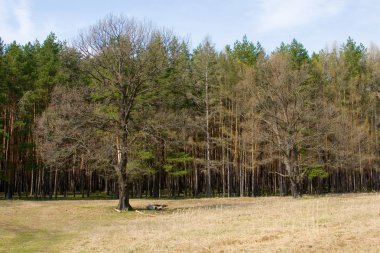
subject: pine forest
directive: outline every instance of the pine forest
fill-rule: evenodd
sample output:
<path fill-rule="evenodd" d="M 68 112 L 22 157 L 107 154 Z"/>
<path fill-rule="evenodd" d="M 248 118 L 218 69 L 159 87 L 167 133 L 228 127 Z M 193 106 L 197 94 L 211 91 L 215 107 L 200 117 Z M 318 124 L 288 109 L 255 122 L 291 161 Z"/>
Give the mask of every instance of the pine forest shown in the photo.
<path fill-rule="evenodd" d="M 301 42 L 294 40 L 280 44 L 273 52 L 265 51 L 265 45 L 249 40 L 246 36 L 221 50 L 216 49 L 211 39 L 207 38 L 199 45 L 191 47 L 189 42 L 179 37 L 172 31 L 122 16 L 110 15 L 82 32 L 70 43 L 58 39 L 53 32 L 42 42 L 36 41 L 21 45 L 17 41 L 7 44 L 0 40 L 0 161 L 0 196 L 7 199 L 118 198 L 118 210 L 132 209 L 130 198 L 254 197 L 271 195 L 300 197 L 304 194 L 314 195 L 332 193 L 369 192 L 380 190 L 379 130 L 380 104 L 380 50 L 375 44 L 367 48 L 350 37 L 344 43 L 315 52 L 308 52 Z"/>

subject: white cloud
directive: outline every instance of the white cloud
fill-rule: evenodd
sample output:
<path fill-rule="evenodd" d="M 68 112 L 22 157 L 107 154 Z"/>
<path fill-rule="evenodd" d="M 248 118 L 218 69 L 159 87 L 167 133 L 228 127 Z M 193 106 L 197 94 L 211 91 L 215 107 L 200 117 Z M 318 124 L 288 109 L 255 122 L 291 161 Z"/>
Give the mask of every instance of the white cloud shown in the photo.
<path fill-rule="evenodd" d="M 345 4 L 344 0 L 261 0 L 260 3 L 258 30 L 262 32 L 268 32 L 283 29 L 304 26 L 321 19 L 339 14 L 344 8 Z"/>
<path fill-rule="evenodd" d="M 46 36 L 49 31 L 50 25 L 45 25 L 37 28 L 33 21 L 32 16 L 31 6 L 30 5 L 31 1 L 25 0 L 0 0 L 0 36 L 5 42 L 9 43 L 15 40 L 19 43 L 25 43 L 29 41 L 33 41 L 37 38 L 43 38 L 43 36 Z"/>
<path fill-rule="evenodd" d="M 0 0 L 0 35 L 4 40 L 9 42 L 13 40 L 19 40 L 23 41 L 29 36 L 32 29 L 32 23 L 30 19 L 29 7 L 25 0 L 18 0 L 14 1 L 6 0 Z"/>
<path fill-rule="evenodd" d="M 30 12 L 29 7 L 27 4 L 26 0 L 21 0 L 18 4 L 17 8 L 13 12 L 15 17 L 18 22 L 19 27 L 18 28 L 18 33 L 22 36 L 27 36 L 31 34 L 29 34 L 33 29 L 33 25 L 30 16 Z"/>

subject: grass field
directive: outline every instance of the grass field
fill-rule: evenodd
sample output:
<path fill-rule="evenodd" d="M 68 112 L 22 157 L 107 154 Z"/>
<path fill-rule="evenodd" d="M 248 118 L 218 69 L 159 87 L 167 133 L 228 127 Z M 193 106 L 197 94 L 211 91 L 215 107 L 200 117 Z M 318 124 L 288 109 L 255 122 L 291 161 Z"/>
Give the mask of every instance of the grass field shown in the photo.
<path fill-rule="evenodd" d="M 119 213 L 114 211 L 117 201 L 111 200 L 31 201 L 0 201 L 0 252 L 380 252 L 380 194 L 349 194 L 318 197 L 305 197 L 301 199 L 293 199 L 289 197 L 268 197 L 252 198 L 165 200 L 132 200 L 131 204 L 143 213 L 129 212 Z M 142 210 L 149 203 L 167 204 L 168 208 L 164 212 Z"/>

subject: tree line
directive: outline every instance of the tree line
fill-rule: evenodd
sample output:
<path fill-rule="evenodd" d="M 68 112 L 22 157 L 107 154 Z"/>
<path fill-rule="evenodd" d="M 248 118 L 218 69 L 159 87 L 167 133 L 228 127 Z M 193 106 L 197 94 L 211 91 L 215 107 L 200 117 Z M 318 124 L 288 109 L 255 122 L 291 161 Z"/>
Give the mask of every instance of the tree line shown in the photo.
<path fill-rule="evenodd" d="M 119 198 L 118 210 L 130 209 L 129 197 L 225 196 L 293 195 L 369 191 L 379 191 L 380 185 L 378 134 L 378 108 L 380 76 L 380 51 L 375 45 L 368 49 L 349 38 L 341 45 L 310 54 L 300 42 L 294 40 L 287 44 L 283 43 L 271 53 L 267 53 L 259 42 L 251 42 L 246 37 L 219 51 L 207 38 L 192 51 L 188 43 L 167 30 L 158 28 L 149 23 L 111 15 L 79 34 L 72 46 L 60 41 L 51 33 L 43 43 L 37 42 L 20 45 L 15 42 L 7 44 L 0 40 L 0 133 L 1 141 L 0 190 L 8 200 L 16 197 L 51 198 L 74 196 L 88 197 L 95 193 Z"/>

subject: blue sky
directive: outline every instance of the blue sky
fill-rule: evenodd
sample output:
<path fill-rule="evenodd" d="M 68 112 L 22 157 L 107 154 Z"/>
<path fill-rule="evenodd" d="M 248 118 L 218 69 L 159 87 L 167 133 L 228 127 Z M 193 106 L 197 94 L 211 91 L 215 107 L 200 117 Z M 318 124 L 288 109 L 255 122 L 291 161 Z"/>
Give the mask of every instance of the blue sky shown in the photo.
<path fill-rule="evenodd" d="M 214 43 L 217 49 L 222 49 L 227 44 L 231 44 L 245 34 L 253 41 L 259 41 L 267 51 L 273 51 L 282 41 L 289 42 L 294 38 L 303 43 L 310 52 L 330 47 L 336 43 L 340 45 L 350 36 L 356 41 L 368 46 L 372 43 L 380 46 L 380 1 L 372 0 L 250 0 L 105 0 L 0 0 L 0 36 L 8 43 L 14 40 L 20 43 L 24 43 L 38 39 L 42 41 L 50 31 L 54 31 L 60 40 L 66 40 L 70 42 L 79 32 L 110 13 L 121 14 L 143 20 L 149 20 L 158 26 L 162 26 L 171 29 L 178 35 L 190 39 L 192 48 L 196 46 L 208 35 Z"/>

